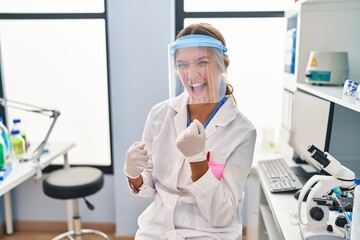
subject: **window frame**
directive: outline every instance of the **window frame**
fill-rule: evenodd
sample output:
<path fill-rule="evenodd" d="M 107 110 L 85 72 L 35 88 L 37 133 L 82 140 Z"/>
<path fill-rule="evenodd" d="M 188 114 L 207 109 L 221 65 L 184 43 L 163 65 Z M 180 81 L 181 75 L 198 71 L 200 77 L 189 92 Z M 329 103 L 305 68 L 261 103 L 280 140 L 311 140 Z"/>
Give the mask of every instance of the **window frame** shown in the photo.
<path fill-rule="evenodd" d="M 42 20 L 40 19 L 48 20 L 59 19 L 57 20 L 71 19 L 69 20 L 82 19 L 103 19 L 105 22 L 105 48 L 106 54 L 107 76 L 107 92 L 109 119 L 108 118 L 109 123 L 110 157 L 110 165 L 106 166 L 86 164 L 81 164 L 81 166 L 91 166 L 99 169 L 103 172 L 107 174 L 113 174 L 113 156 L 114 156 L 112 144 L 113 140 L 112 131 L 112 126 L 111 115 L 112 117 L 111 108 L 111 93 L 110 68 L 109 64 L 110 60 L 109 55 L 109 41 L 107 9 L 107 0 L 103 0 L 104 2 L 104 11 L 99 13 L 0 13 L 0 20 Z M 4 98 L 3 80 L 2 76 L 1 59 L 0 60 L 0 97 Z M 64 167 L 61 165 L 51 165 L 44 169 L 44 172 L 47 173 Z M 0 113 L 3 117 L 5 124 L 7 121 L 6 112 L 4 107 L 0 107 Z"/>
<path fill-rule="evenodd" d="M 175 0 L 175 37 L 184 27 L 184 20 L 187 18 L 263 18 L 282 17 L 286 16 L 284 11 L 238 11 L 230 12 L 232 11 L 226 12 L 185 12 L 184 7 L 184 0 Z"/>

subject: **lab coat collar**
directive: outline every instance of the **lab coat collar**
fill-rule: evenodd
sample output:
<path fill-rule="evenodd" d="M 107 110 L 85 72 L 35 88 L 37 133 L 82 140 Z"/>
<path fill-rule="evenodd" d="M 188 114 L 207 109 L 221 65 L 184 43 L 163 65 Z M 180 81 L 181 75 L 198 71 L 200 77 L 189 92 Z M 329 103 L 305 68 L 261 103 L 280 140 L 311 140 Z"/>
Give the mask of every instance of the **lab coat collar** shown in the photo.
<path fill-rule="evenodd" d="M 177 134 L 178 136 L 182 131 L 182 130 L 186 128 L 187 126 L 187 107 L 188 97 L 184 92 L 177 97 L 170 100 L 170 105 L 175 111 L 177 113 L 174 118 L 174 122 Z"/>
<path fill-rule="evenodd" d="M 228 97 L 227 101 L 224 104 L 218 111 L 210 122 L 206 128 L 206 134 L 207 138 L 211 137 L 216 131 L 216 128 L 228 125 L 230 123 L 235 119 L 237 111 L 234 103 L 232 98 Z M 177 113 L 174 118 L 175 127 L 178 135 L 180 134 L 182 130 L 186 128 L 187 121 L 187 107 L 188 97 L 184 92 L 177 97 L 170 100 L 170 105 Z"/>

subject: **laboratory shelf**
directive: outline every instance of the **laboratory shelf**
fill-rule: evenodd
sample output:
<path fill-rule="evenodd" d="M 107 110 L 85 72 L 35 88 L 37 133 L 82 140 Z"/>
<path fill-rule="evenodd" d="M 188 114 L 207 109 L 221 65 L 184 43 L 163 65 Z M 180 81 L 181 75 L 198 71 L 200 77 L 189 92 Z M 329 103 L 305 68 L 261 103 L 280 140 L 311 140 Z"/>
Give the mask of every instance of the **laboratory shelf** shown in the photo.
<path fill-rule="evenodd" d="M 332 102 L 334 103 L 355 111 L 360 112 L 360 100 L 355 100 L 354 96 L 343 95 L 342 90 L 343 92 L 343 87 L 341 86 L 325 86 L 315 85 L 303 83 L 297 83 L 297 88 L 309 93 L 317 96 Z"/>

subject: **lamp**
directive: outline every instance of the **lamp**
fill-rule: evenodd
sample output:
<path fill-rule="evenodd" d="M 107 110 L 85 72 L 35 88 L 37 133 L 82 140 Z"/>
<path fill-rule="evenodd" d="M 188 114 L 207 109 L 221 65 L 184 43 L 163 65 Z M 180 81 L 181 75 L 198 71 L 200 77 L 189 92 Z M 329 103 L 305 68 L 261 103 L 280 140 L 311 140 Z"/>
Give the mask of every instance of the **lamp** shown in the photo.
<path fill-rule="evenodd" d="M 41 178 L 41 169 L 42 171 L 40 164 L 40 157 L 44 150 L 47 143 L 49 137 L 57 120 L 57 119 L 60 115 L 60 111 L 52 109 L 48 109 L 16 101 L 7 99 L 5 98 L 0 98 L 0 104 L 4 107 L 8 107 L 24 111 L 31 112 L 48 116 L 53 119 L 51 124 L 43 140 L 37 147 L 33 152 L 31 156 L 31 159 L 35 165 L 37 170 L 36 172 L 35 179 L 37 179 Z"/>

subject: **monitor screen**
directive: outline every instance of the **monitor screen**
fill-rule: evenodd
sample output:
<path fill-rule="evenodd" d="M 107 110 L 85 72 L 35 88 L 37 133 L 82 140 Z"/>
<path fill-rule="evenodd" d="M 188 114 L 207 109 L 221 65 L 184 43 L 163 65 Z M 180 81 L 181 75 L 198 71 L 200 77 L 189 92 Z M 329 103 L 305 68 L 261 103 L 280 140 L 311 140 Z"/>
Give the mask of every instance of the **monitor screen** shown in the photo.
<path fill-rule="evenodd" d="M 338 104 L 334 104 L 334 109 L 331 130 L 331 139 L 328 152 L 335 158 L 344 166 L 350 169 L 355 173 L 357 178 L 360 178 L 360 149 L 359 145 L 360 127 L 360 112 L 345 107 Z"/>
<path fill-rule="evenodd" d="M 312 165 L 319 170 L 321 166 L 317 161 L 313 159 L 307 149 L 310 144 L 314 145 L 322 151 L 328 151 L 330 134 L 332 121 L 331 122 L 333 109 L 332 103 L 316 96 L 297 90 L 293 96 L 292 106 L 291 123 L 289 144 L 294 150 L 294 158 L 298 158 Z"/>

